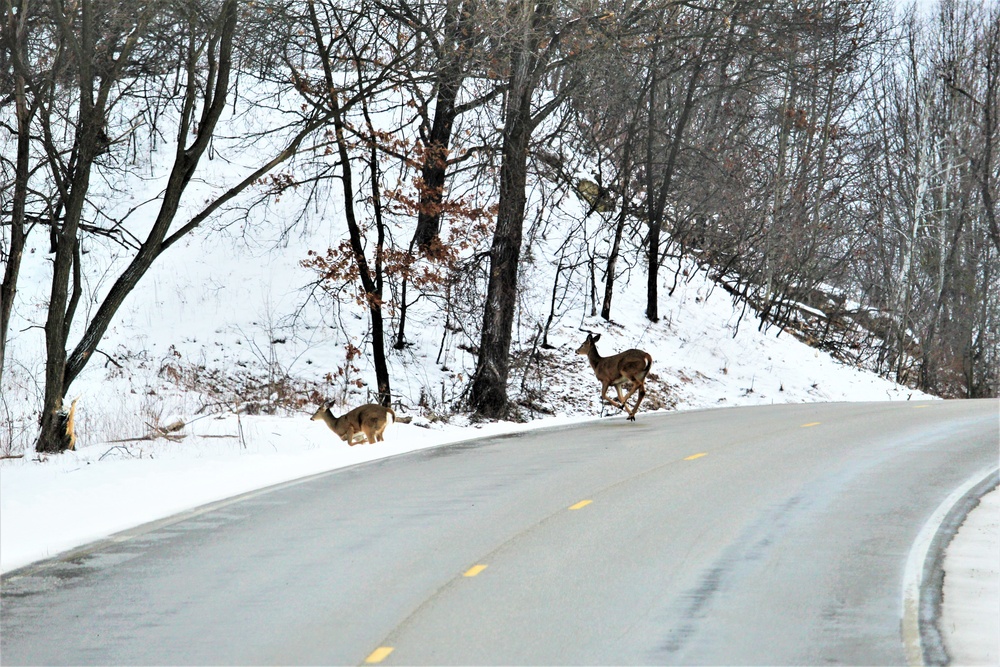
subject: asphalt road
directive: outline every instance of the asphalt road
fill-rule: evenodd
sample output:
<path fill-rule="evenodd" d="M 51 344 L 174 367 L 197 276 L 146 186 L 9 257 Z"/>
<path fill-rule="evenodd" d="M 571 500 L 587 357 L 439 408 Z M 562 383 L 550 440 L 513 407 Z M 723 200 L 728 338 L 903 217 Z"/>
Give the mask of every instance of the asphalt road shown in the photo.
<path fill-rule="evenodd" d="M 5 664 L 361 664 L 367 660 L 384 664 L 906 664 L 900 623 L 905 563 L 919 531 L 941 502 L 965 481 L 998 465 L 1000 405 L 996 400 L 928 403 L 814 404 L 732 409 L 608 419 L 597 423 L 451 445 L 365 464 L 269 489 L 137 529 L 78 552 L 12 573 L 1 582 L 0 659 Z"/>

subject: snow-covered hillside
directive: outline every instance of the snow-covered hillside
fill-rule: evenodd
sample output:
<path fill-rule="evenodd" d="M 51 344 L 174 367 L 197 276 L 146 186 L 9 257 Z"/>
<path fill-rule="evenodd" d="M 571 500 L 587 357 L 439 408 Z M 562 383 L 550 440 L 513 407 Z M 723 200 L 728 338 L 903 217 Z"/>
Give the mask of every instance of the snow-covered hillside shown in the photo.
<path fill-rule="evenodd" d="M 199 426 L 226 415 L 270 412 L 269 403 L 285 403 L 274 392 L 297 390 L 303 413 L 296 415 L 278 407 L 277 413 L 294 421 L 315 407 L 309 391 L 346 407 L 367 401 L 373 376 L 368 355 L 346 360 L 347 344 L 367 350 L 368 321 L 363 309 L 334 308 L 310 291 L 315 277 L 299 264 L 309 249 L 329 244 L 338 226 L 331 221 L 312 233 L 289 238 L 277 248 L 249 244 L 240 239 L 205 235 L 171 251 L 128 300 L 95 359 L 71 389 L 69 399 L 78 399 L 78 449 L 107 447 L 113 440 L 141 436 L 152 426 L 203 418 L 184 432 L 193 437 Z M 574 354 L 588 330 L 603 333 L 599 348 L 604 355 L 635 346 L 648 351 L 655 359 L 644 409 L 684 409 L 779 402 L 906 399 L 926 396 L 843 364 L 773 328 L 762 334 L 752 316 L 741 317 L 730 297 L 691 262 L 685 262 L 686 277 L 669 296 L 674 267 L 664 267 L 660 322 L 650 323 L 644 316 L 644 288 L 638 275 L 616 297 L 612 322 L 588 316 L 584 295 L 566 299 L 548 334 L 549 349 L 536 347 L 534 362 L 513 369 L 510 395 L 523 398 L 523 417 L 600 415 L 599 388 L 585 357 Z M 394 394 L 403 412 L 434 420 L 450 418 L 476 362 L 467 345 L 428 310 L 408 334 L 413 346 L 389 355 Z M 42 379 L 41 332 L 47 268 L 40 235 L 26 263 L 9 349 L 10 363 L 3 380 L 6 406 L 15 429 L 6 432 L 5 452 L 28 452 Z M 546 292 L 551 290 L 552 264 L 536 258 L 524 294 L 540 298 L 524 305 L 520 334 L 531 336 L 547 314 Z M 532 340 L 523 338 L 520 344 L 528 350 Z M 89 278 L 99 285 L 101 274 Z"/>

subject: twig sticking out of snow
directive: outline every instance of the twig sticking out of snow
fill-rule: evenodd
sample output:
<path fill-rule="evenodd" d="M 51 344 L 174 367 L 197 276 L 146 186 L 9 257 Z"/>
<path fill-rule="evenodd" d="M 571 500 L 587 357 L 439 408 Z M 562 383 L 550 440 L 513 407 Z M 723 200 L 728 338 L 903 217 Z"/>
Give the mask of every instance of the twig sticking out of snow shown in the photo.
<path fill-rule="evenodd" d="M 187 425 L 182 420 L 178 420 L 165 426 L 160 426 L 147 423 L 150 431 L 142 436 L 122 439 L 110 440 L 109 443 L 137 442 L 138 441 L 151 441 L 160 438 L 166 439 L 174 442 L 178 442 L 186 438 L 186 434 L 176 433 L 182 429 Z"/>

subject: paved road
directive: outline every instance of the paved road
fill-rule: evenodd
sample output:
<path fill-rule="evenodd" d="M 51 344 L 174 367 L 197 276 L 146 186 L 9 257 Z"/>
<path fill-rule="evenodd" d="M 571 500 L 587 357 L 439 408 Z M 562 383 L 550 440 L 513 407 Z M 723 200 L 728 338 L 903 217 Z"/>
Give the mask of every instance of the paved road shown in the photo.
<path fill-rule="evenodd" d="M 961 402 L 798 405 L 640 416 L 635 424 L 616 417 L 595 424 L 471 442 L 404 455 L 302 480 L 133 531 L 76 555 L 18 571 L 3 580 L 0 648 L 3 664 L 356 664 L 380 659 L 383 664 L 824 664 L 904 664 L 900 617 L 905 562 L 923 523 L 956 487 L 998 463 L 998 401 Z"/>

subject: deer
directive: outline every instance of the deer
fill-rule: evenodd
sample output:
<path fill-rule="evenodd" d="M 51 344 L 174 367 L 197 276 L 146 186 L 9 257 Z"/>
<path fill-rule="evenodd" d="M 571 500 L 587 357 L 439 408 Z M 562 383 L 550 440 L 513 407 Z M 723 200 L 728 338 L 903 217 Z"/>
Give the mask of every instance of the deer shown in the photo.
<path fill-rule="evenodd" d="M 393 410 L 378 404 L 364 404 L 352 410 L 340 417 L 335 417 L 327 405 L 323 405 L 310 417 L 314 421 L 322 421 L 337 435 L 351 447 L 367 438 L 369 445 L 384 440 L 383 433 L 388 423 L 388 416 L 391 415 L 395 424 L 397 418 Z"/>
<path fill-rule="evenodd" d="M 652 356 L 639 349 L 629 349 L 621 353 L 606 357 L 600 356 L 596 344 L 602 335 L 588 333 L 586 340 L 577 350 L 577 354 L 586 355 L 602 387 L 601 395 L 603 399 L 627 412 L 629 421 L 635 421 L 635 415 L 645 395 L 644 381 L 652 365 Z M 627 401 L 638 391 L 638 398 L 634 406 L 630 410 Z M 617 394 L 617 401 L 606 393 L 611 385 L 615 387 Z M 631 384 L 631 388 L 626 395 L 622 396 L 622 384 Z"/>

